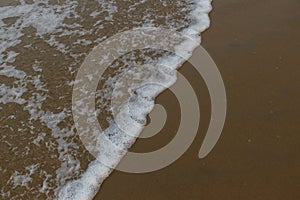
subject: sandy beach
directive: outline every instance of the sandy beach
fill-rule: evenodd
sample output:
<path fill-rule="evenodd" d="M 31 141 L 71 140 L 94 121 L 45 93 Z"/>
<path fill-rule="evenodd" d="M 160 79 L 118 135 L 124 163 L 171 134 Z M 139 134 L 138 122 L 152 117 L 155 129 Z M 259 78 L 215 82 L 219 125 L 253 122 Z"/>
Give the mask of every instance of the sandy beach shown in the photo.
<path fill-rule="evenodd" d="M 209 0 L 146 0 L 121 1 L 117 0 L 90 1 L 84 0 L 0 0 L 0 175 L 0 200 L 29 199 L 56 199 L 135 200 L 197 200 L 201 199 L 214 200 L 300 200 L 300 120 L 299 116 L 300 62 L 300 0 L 226 0 L 213 2 L 213 10 L 208 17 L 211 6 Z M 179 71 L 192 86 L 200 104 L 201 118 L 197 136 L 192 144 L 182 156 L 168 167 L 149 173 L 133 174 L 116 171 L 110 174 L 112 167 L 106 165 L 106 160 L 116 166 L 125 151 L 134 143 L 129 151 L 143 153 L 159 150 L 173 140 L 180 126 L 181 117 L 195 125 L 191 119 L 197 108 L 190 110 L 186 116 L 180 110 L 180 103 L 184 99 L 191 105 L 196 98 L 178 98 L 168 88 L 156 98 L 156 103 L 162 105 L 167 113 L 166 124 L 160 132 L 151 138 L 134 140 L 143 126 L 152 122 L 146 115 L 152 108 L 156 95 L 165 88 L 156 85 L 170 84 L 177 79 L 175 71 L 181 62 L 173 56 L 180 52 L 188 56 L 195 45 L 185 42 L 166 52 L 165 45 L 170 42 L 179 44 L 179 40 L 167 38 L 174 34 L 164 34 L 162 38 L 148 32 L 149 27 L 160 27 L 181 32 L 198 41 L 198 31 L 204 31 L 211 21 L 211 26 L 202 34 L 202 44 L 216 63 L 224 81 L 227 95 L 227 115 L 224 129 L 217 144 L 207 157 L 199 160 L 198 153 L 209 126 L 211 115 L 211 104 L 208 88 L 196 68 L 189 63 L 183 64 Z M 167 155 L 154 157 L 159 163 L 173 157 L 178 149 L 172 149 Z M 136 33 L 130 36 L 126 35 L 113 42 L 111 37 L 127 31 Z M 121 103 L 115 111 L 112 106 L 115 100 L 129 100 Z M 138 49 L 125 53 L 123 48 L 138 47 Z M 113 59 L 109 66 L 105 66 L 106 59 Z M 188 141 L 190 137 L 182 137 L 180 141 Z M 99 154 L 95 154 L 89 147 L 94 147 Z M 146 28 L 145 33 L 135 31 Z M 152 65 L 144 68 L 139 67 L 145 64 Z M 219 98 L 219 102 L 223 103 L 225 98 Z M 182 143 L 175 143 L 176 148 Z"/>
<path fill-rule="evenodd" d="M 171 166 L 158 171 L 146 174 L 131 174 L 115 171 L 104 183 L 95 200 L 121 199 L 134 200 L 142 199 L 147 200 L 183 199 L 196 200 L 200 199 L 215 200 L 223 199 L 264 200 L 295 200 L 300 199 L 300 146 L 299 89 L 300 61 L 299 57 L 300 47 L 300 2 L 296 0 L 281 1 L 277 0 L 260 1 L 256 0 L 227 0 L 213 2 L 214 11 L 210 14 L 211 20 L 211 27 L 203 35 L 203 45 L 213 58 L 218 66 L 225 84 L 228 100 L 228 110 L 226 122 L 221 138 L 212 152 L 204 159 L 200 160 L 197 156 L 209 121 L 210 113 L 209 107 L 210 103 L 206 87 L 201 77 L 195 76 L 189 64 L 185 64 L 180 70 L 190 81 L 197 93 L 201 103 L 201 126 L 197 137 L 193 144 L 185 154 Z M 157 102 L 165 106 L 169 117 L 166 125 L 161 133 L 150 139 L 139 139 L 131 150 L 141 152 L 147 152 L 165 145 L 172 137 L 178 122 L 178 102 L 170 103 L 170 99 L 175 97 L 167 90 L 157 98 Z"/>

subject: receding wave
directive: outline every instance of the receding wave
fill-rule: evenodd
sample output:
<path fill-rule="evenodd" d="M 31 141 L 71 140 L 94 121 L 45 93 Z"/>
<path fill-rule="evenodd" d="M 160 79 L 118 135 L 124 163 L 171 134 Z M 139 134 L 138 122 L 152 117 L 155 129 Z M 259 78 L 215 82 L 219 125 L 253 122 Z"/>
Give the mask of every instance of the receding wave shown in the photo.
<path fill-rule="evenodd" d="M 72 90 L 77 73 L 86 56 L 101 42 L 118 33 L 135 28 L 148 27 L 159 27 L 181 32 L 189 35 L 200 43 L 200 33 L 209 26 L 208 12 L 212 9 L 210 0 L 112 0 L 79 1 L 67 0 L 2 0 L 0 4 L 0 87 L 1 135 L 0 139 L 1 157 L 1 199 L 92 199 L 112 170 L 98 161 L 88 152 L 77 134 L 72 115 Z M 104 74 L 103 79 L 100 80 L 96 94 L 96 110 L 99 123 L 106 128 L 104 132 L 114 144 L 124 149 L 129 148 L 135 140 L 135 136 L 128 136 L 117 128 L 110 107 L 115 85 L 125 72 L 130 71 L 132 77 L 140 77 L 149 71 L 153 71 L 162 76 L 155 76 L 155 80 L 165 85 L 172 85 L 176 80 L 176 75 L 163 69 L 148 68 L 144 71 L 135 70 L 145 63 L 155 64 L 166 63 L 174 69 L 178 68 L 183 62 L 172 53 L 157 49 L 145 49 L 128 53 L 115 60 Z M 147 113 L 152 109 L 155 97 L 162 89 L 155 86 L 136 91 L 135 101 L 131 104 L 133 109 L 131 121 L 123 116 L 118 119 L 129 128 L 135 121 L 144 126 Z M 194 49 L 195 45 L 180 43 L 177 50 L 188 54 Z M 120 158 L 111 157 L 111 162 L 117 164 Z"/>

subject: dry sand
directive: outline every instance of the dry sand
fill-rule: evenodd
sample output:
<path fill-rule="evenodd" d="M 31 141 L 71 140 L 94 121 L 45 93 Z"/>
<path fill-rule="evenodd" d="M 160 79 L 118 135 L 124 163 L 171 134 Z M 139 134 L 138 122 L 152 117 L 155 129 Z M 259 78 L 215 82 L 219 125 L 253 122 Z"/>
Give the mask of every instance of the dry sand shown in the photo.
<path fill-rule="evenodd" d="M 299 99 L 300 79 L 300 1 L 294 0 L 267 0 L 263 1 L 255 0 L 225 0 L 213 2 L 214 9 L 211 15 L 211 27 L 203 36 L 203 45 L 215 60 L 224 79 L 228 97 L 228 110 L 226 124 L 220 140 L 209 156 L 201 160 L 197 156 L 203 138 L 208 125 L 210 103 L 205 85 L 200 77 L 194 75 L 193 70 L 187 63 L 179 70 L 190 80 L 198 94 L 201 104 L 201 125 L 197 138 L 189 149 L 177 162 L 162 170 L 146 174 L 131 174 L 115 171 L 104 183 L 100 192 L 95 198 L 100 200 L 144 200 L 189 199 L 230 200 L 234 199 L 251 200 L 255 199 L 272 200 L 300 200 L 300 121 L 299 114 L 300 108 Z M 157 101 L 166 107 L 169 115 L 167 124 L 159 134 L 151 139 L 139 139 L 132 149 L 133 151 L 146 152 L 159 148 L 171 140 L 179 121 L 178 105 L 174 96 L 167 91 L 158 97 Z"/>

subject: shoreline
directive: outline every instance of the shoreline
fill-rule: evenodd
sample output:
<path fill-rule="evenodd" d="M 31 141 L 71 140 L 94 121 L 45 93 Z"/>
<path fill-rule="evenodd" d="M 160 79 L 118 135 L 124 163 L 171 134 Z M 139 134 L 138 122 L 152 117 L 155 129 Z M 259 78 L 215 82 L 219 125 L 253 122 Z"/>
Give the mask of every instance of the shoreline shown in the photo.
<path fill-rule="evenodd" d="M 58 196 L 59 200 L 73 195 L 77 198 L 85 198 L 90 199 L 92 196 L 94 191 L 101 190 L 101 186 L 103 183 L 110 175 L 114 171 L 96 161 L 91 161 L 86 170 L 79 179 L 71 181 L 59 189 Z M 176 45 L 174 49 L 177 53 L 183 57 L 191 57 L 190 52 L 199 46 L 198 43 L 201 39 L 201 33 L 209 28 L 210 20 L 208 16 L 212 9 L 211 4 L 211 0 L 202 0 L 198 2 L 197 1 L 193 2 L 198 6 L 189 14 L 194 21 L 194 23 L 183 30 L 179 31 L 180 35 L 185 36 L 190 39 L 186 39 Z M 178 57 L 169 55 L 160 59 L 159 64 L 165 64 L 174 65 L 174 69 L 178 69 L 183 65 L 181 59 L 178 59 Z M 70 195 L 70 191 L 76 191 L 76 187 L 79 187 L 75 184 L 78 182 L 83 183 L 83 187 L 80 188 L 85 192 L 73 192 Z M 118 164 L 121 162 L 117 159 L 112 159 L 111 158 L 115 156 L 110 156 L 113 163 Z M 133 144 L 135 143 L 136 139 L 133 141 L 127 141 Z M 169 84 L 167 80 L 165 84 Z M 121 157 L 121 155 L 116 155 Z M 141 111 L 145 112 L 146 110 Z M 95 172 L 99 171 L 99 173 Z M 168 31 L 165 32 L 168 33 Z"/>

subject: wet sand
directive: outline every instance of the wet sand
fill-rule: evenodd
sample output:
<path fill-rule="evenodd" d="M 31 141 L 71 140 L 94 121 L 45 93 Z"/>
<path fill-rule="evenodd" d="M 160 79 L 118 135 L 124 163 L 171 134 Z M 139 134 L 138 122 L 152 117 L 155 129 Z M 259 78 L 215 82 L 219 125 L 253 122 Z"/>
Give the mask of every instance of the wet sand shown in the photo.
<path fill-rule="evenodd" d="M 214 9 L 211 15 L 211 28 L 203 34 L 203 45 L 215 60 L 223 77 L 228 97 L 228 110 L 226 122 L 221 138 L 215 148 L 206 158 L 201 160 L 197 157 L 199 149 L 208 125 L 210 115 L 209 110 L 210 103 L 206 87 L 201 78 L 196 76 L 189 64 L 185 64 L 180 70 L 191 82 L 200 100 L 201 115 L 202 119 L 199 132 L 193 144 L 181 158 L 169 167 L 158 171 L 146 174 L 131 174 L 115 171 L 104 183 L 95 200 L 121 199 L 134 200 L 142 199 L 146 200 L 185 199 L 207 199 L 211 200 L 228 199 L 296 200 L 300 199 L 300 125 L 299 111 L 300 67 L 300 60 L 299 56 L 300 48 L 300 2 L 296 0 L 281 1 L 277 0 L 260 1 L 256 0 L 227 0 L 213 2 Z M 179 119 L 179 111 L 178 104 L 169 90 L 158 97 L 157 102 L 165 106 L 169 116 L 166 126 L 159 134 L 150 139 L 139 139 L 133 147 L 131 151 L 144 152 L 153 150 L 163 146 L 171 139 L 176 130 Z"/>

